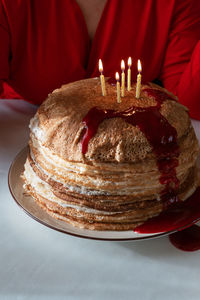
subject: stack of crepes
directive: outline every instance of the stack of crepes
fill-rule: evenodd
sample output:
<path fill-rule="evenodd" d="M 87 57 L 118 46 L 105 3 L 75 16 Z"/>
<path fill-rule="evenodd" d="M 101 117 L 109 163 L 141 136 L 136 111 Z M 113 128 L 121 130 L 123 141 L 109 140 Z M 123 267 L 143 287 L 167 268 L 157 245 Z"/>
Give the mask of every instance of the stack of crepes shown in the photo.
<path fill-rule="evenodd" d="M 30 123 L 30 130 L 29 153 L 25 165 L 25 170 L 23 176 L 25 182 L 24 188 L 36 201 L 43 208 L 54 217 L 79 227 L 94 230 L 131 230 L 143 223 L 148 219 L 159 214 L 170 204 L 177 201 L 184 201 L 193 193 L 199 184 L 198 173 L 196 163 L 199 150 L 198 142 L 196 137 L 186 108 L 179 103 L 173 95 L 160 87 L 151 83 L 142 85 L 140 99 L 135 99 L 135 84 L 131 91 L 126 93 L 120 104 L 116 102 L 116 88 L 111 80 L 106 79 L 107 96 L 103 97 L 101 93 L 101 87 L 98 77 L 79 81 L 65 85 L 51 93 L 39 108 L 36 114 Z M 169 127 L 173 135 L 166 137 L 162 130 L 168 132 Z M 162 153 L 163 147 L 170 148 Z M 154 141 L 158 132 L 158 141 Z"/>

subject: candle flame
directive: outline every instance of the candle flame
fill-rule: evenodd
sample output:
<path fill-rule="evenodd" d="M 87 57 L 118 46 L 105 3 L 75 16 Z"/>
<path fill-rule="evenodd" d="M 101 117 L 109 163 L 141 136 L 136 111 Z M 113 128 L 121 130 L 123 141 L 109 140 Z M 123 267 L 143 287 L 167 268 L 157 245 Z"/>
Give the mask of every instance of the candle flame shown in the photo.
<path fill-rule="evenodd" d="M 132 65 L 132 60 L 130 56 L 128 59 L 128 67 L 131 67 Z"/>
<path fill-rule="evenodd" d="M 124 71 L 125 69 L 125 63 L 123 59 L 121 62 L 121 70 Z"/>
<path fill-rule="evenodd" d="M 142 67 L 140 59 L 138 59 L 138 72 L 140 73 L 142 71 Z"/>
<path fill-rule="evenodd" d="M 102 73 L 103 71 L 103 66 L 102 61 L 103 60 L 99 59 L 99 72 Z"/>
<path fill-rule="evenodd" d="M 119 80 L 119 74 L 120 73 L 116 72 L 115 77 L 118 82 Z"/>

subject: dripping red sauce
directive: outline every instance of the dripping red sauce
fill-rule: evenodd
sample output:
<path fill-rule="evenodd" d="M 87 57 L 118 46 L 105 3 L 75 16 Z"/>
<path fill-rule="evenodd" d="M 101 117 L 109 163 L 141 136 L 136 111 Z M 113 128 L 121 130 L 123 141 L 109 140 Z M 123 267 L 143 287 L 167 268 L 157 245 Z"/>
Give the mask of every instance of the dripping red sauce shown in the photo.
<path fill-rule="evenodd" d="M 190 227 L 181 231 L 176 232 L 170 235 L 169 234 L 169 239 L 172 244 L 177 248 L 181 250 L 188 251 L 195 251 L 200 250 L 200 227 L 196 225 L 194 225 Z"/>
<path fill-rule="evenodd" d="M 173 97 L 163 91 L 151 88 L 145 88 L 142 92 L 155 99 L 157 105 L 143 108 L 133 106 L 123 111 L 105 110 L 94 107 L 87 113 L 83 120 L 85 127 L 82 140 L 82 153 L 85 154 L 88 148 L 88 144 L 90 140 L 97 132 L 99 126 L 104 119 L 118 118 L 122 118 L 128 123 L 134 126 L 138 126 L 144 134 L 152 147 L 156 157 L 158 168 L 160 172 L 160 182 L 164 187 L 161 192 L 160 197 L 165 209 L 159 216 L 150 219 L 140 226 L 134 229 L 135 232 L 140 233 L 156 233 L 176 230 L 176 229 L 185 227 L 200 218 L 200 209 L 197 208 L 200 206 L 200 189 L 197 189 L 195 193 L 185 202 L 180 202 L 177 193 L 179 185 L 179 181 L 176 175 L 176 168 L 178 165 L 179 147 L 177 141 L 177 134 L 176 130 L 160 112 L 161 104 L 168 99 L 175 100 Z M 107 81 L 111 84 L 116 84 L 112 78 Z"/>

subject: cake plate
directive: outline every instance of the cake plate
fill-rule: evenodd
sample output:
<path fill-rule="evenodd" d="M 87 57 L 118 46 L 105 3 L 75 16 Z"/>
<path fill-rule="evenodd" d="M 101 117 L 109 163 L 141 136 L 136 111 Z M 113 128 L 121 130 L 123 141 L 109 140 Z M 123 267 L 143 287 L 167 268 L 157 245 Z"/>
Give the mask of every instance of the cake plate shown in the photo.
<path fill-rule="evenodd" d="M 117 241 L 140 240 L 153 238 L 163 236 L 175 231 L 157 233 L 155 234 L 138 234 L 131 230 L 127 231 L 100 231 L 84 229 L 73 226 L 63 221 L 56 219 L 52 217 L 47 213 L 35 202 L 33 198 L 24 191 L 23 186 L 23 181 L 21 175 L 24 169 L 24 164 L 26 160 L 28 151 L 28 147 L 26 147 L 17 154 L 10 167 L 8 175 L 8 183 L 10 191 L 14 199 L 19 206 L 31 217 L 35 220 L 44 225 L 50 228 L 61 232 L 67 234 L 72 235 L 78 237 L 99 240 Z"/>

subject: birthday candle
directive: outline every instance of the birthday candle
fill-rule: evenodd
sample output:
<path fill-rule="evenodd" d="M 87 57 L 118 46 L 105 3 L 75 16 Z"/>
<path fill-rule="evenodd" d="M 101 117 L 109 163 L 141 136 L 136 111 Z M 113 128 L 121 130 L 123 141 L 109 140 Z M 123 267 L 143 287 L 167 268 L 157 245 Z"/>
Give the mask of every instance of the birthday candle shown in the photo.
<path fill-rule="evenodd" d="M 121 71 L 122 69 L 121 78 L 121 96 L 124 97 L 125 93 L 125 71 L 124 73 L 125 69 L 125 63 L 123 59 L 121 62 Z"/>
<path fill-rule="evenodd" d="M 137 78 L 136 93 L 136 98 L 140 98 L 141 86 L 141 78 L 142 78 L 141 74 L 142 68 L 140 60 L 138 60 L 138 73 Z"/>
<path fill-rule="evenodd" d="M 127 90 L 130 91 L 131 89 L 131 72 L 132 60 L 130 56 L 128 59 L 128 68 L 127 83 Z"/>
<path fill-rule="evenodd" d="M 101 73 L 100 78 L 102 92 L 103 97 L 104 96 L 106 96 L 105 80 L 103 73 L 103 65 L 101 59 L 99 59 L 99 72 Z"/>

